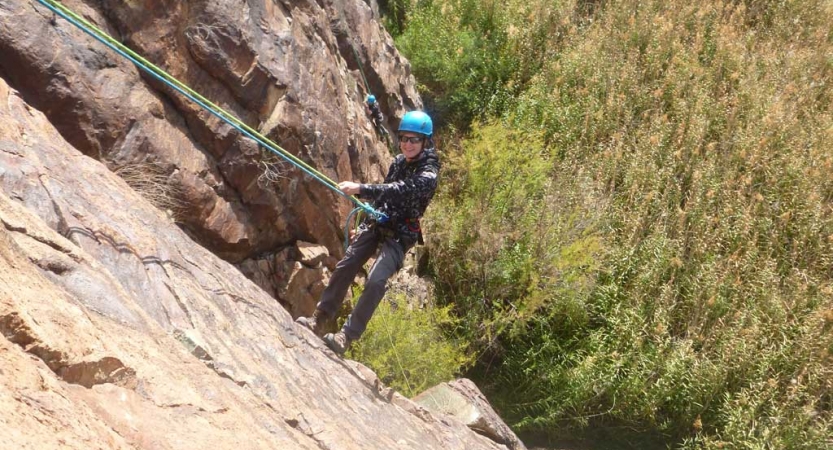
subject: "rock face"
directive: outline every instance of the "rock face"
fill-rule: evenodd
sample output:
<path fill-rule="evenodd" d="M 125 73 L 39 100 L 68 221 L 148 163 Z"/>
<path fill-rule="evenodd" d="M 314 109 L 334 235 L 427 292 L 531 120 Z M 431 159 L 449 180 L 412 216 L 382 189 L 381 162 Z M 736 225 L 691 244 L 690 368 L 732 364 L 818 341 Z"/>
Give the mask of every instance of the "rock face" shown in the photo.
<path fill-rule="evenodd" d="M 311 315 L 315 309 L 316 304 L 328 281 L 337 261 L 334 257 L 330 256 L 326 247 L 300 241 L 294 246 L 285 248 L 277 254 L 268 254 L 256 259 L 249 259 L 238 265 L 242 273 L 271 295 L 279 300 L 294 318 Z"/>
<path fill-rule="evenodd" d="M 286 311 L 234 267 L 193 242 L 168 215 L 154 207 L 103 165 L 70 146 L 46 118 L 0 80 L 0 365 L 0 431 L 4 448 L 85 449 L 490 449 L 506 448 L 473 432 L 457 421 L 431 414 L 403 397 L 384 394 L 365 367 L 334 357 L 313 334 L 295 325 Z"/>
<path fill-rule="evenodd" d="M 326 246 L 334 256 L 342 254 L 342 223 L 353 205 L 291 166 L 266 153 L 249 139 L 240 139 L 238 132 L 155 80 L 143 74 L 127 61 L 32 0 L 13 0 L 0 3 L 0 74 L 30 105 L 42 111 L 71 145 L 115 170 L 152 166 L 168 188 L 170 209 L 174 219 L 200 243 L 227 260 L 236 263 L 273 254 L 301 239 Z M 65 0 L 64 4 L 148 59 L 334 180 L 380 181 L 390 161 L 388 150 L 377 138 L 361 102 L 370 89 L 376 96 L 392 128 L 406 110 L 421 106 L 407 62 L 396 53 L 391 38 L 376 21 L 370 6 L 360 0 L 245 0 L 182 0 L 97 1 Z M 268 166 L 273 179 L 262 176 Z"/>
<path fill-rule="evenodd" d="M 432 387 L 414 398 L 415 402 L 433 413 L 449 415 L 461 421 L 471 428 L 496 441 L 506 445 L 510 450 L 526 450 L 525 446 L 497 414 L 477 387 L 470 379 L 459 379 Z"/>
<path fill-rule="evenodd" d="M 309 314 L 343 248 L 343 222 L 353 205 L 263 149 L 32 0 L 0 1 L 0 432 L 4 448 L 290 449 L 505 449 L 445 416 L 438 416 L 385 387 L 368 368 L 334 357 L 315 336 L 293 324 L 291 315 Z M 408 66 L 376 19 L 378 4 L 356 0 L 132 0 L 68 0 L 61 2 L 331 178 L 372 182 L 381 180 L 391 158 L 365 113 L 362 98 L 373 92 L 393 130 L 404 111 L 421 106 Z"/>

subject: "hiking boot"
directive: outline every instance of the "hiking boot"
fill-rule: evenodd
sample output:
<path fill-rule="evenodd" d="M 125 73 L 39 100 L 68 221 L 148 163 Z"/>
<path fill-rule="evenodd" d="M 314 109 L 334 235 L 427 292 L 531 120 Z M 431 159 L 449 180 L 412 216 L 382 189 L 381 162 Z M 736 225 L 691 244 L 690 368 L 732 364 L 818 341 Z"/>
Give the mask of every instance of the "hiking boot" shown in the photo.
<path fill-rule="evenodd" d="M 352 341 L 344 332 L 340 331 L 334 334 L 330 332 L 324 336 L 324 340 L 328 347 L 333 351 L 340 356 L 343 356 L 349 347 Z"/>
<path fill-rule="evenodd" d="M 321 337 L 324 335 L 325 330 L 326 314 L 322 310 L 316 309 L 312 316 L 308 317 L 298 317 L 295 322 L 312 331 L 316 336 Z"/>

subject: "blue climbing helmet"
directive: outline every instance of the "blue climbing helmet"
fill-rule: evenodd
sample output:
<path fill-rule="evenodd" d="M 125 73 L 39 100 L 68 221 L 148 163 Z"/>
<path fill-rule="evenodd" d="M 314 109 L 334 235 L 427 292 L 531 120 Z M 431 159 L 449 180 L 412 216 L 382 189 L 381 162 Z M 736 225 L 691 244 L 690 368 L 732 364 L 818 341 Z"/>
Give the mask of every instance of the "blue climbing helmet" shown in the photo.
<path fill-rule="evenodd" d="M 376 97 L 373 95 L 371 94 L 367 96 L 366 101 L 367 104 L 372 104 L 376 103 Z"/>
<path fill-rule="evenodd" d="M 425 113 L 421 111 L 412 111 L 406 113 L 400 122 L 398 130 L 401 132 L 404 131 L 422 134 L 428 137 L 431 137 L 433 133 L 433 124 L 431 118 Z"/>

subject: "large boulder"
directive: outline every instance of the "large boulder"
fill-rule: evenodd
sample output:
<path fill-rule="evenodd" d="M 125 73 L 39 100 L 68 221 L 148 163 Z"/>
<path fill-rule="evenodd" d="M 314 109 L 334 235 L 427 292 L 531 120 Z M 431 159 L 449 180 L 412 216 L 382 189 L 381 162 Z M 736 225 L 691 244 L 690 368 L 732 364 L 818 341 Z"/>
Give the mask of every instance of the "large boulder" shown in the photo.
<path fill-rule="evenodd" d="M 73 449 L 450 449 L 469 450 L 506 448 L 473 432 L 457 421 L 433 418 L 406 401 L 381 394 L 371 376 L 329 352 L 312 333 L 294 324 L 289 314 L 233 266 L 192 241 L 168 215 L 154 207 L 105 166 L 70 146 L 44 116 L 0 80 L 0 432 L 4 448 Z"/>

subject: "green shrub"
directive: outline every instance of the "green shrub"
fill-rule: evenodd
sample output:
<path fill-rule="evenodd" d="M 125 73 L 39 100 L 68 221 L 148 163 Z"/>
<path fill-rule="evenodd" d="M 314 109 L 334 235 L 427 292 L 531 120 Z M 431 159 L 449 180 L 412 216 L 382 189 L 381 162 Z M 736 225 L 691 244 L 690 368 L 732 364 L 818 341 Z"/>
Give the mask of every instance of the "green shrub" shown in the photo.
<path fill-rule="evenodd" d="M 472 362 L 466 351 L 466 344 L 447 337 L 444 329 L 455 326 L 456 320 L 451 314 L 448 307 L 439 307 L 411 308 L 403 295 L 388 301 L 383 301 L 379 306 L 361 339 L 355 342 L 350 351 L 350 357 L 366 365 L 375 371 L 382 381 L 408 397 L 412 397 L 437 384 L 453 380 L 458 373 Z"/>
<path fill-rule="evenodd" d="M 399 36 L 404 30 L 409 15 L 413 7 L 414 2 L 411 0 L 379 0 L 379 6 L 382 17 L 383 23 L 387 31 L 394 37 Z"/>
<path fill-rule="evenodd" d="M 498 367 L 500 359 L 521 348 L 504 339 L 513 335 L 522 340 L 540 314 L 553 314 L 578 327 L 587 320 L 580 298 L 593 285 L 587 274 L 597 267 L 597 257 L 605 247 L 595 230 L 594 203 L 598 200 L 589 192 L 581 192 L 579 186 L 590 183 L 584 174 L 576 173 L 567 179 L 551 180 L 551 174 L 557 166 L 534 135 L 522 133 L 500 121 L 486 125 L 474 125 L 469 138 L 462 141 L 460 149 L 447 151 L 440 193 L 426 221 L 426 227 L 437 294 L 453 305 L 463 321 L 459 330 L 473 345 L 482 363 Z"/>
<path fill-rule="evenodd" d="M 585 429 L 658 435 L 670 446 L 689 448 L 829 448 L 833 439 L 833 185 L 833 5 L 824 0 L 786 1 L 684 2 L 655 1 L 526 3 L 540 20 L 517 13 L 521 7 L 510 1 L 494 21 L 482 21 L 492 2 L 474 12 L 466 2 L 431 2 L 434 9 L 453 4 L 437 27 L 409 21 L 401 38 L 418 78 L 436 96 L 449 99 L 447 111 L 461 121 L 487 114 L 481 125 L 459 124 L 469 134 L 445 146 L 442 188 L 426 222 L 439 300 L 454 305 L 462 320 L 457 331 L 468 340 L 479 358 L 471 374 L 515 429 L 570 435 Z M 524 45 L 514 30 L 521 20 L 537 26 Z"/>
<path fill-rule="evenodd" d="M 539 71 L 548 50 L 548 34 L 557 31 L 558 21 L 554 14 L 555 9 L 544 4 L 531 4 L 524 1 L 445 0 L 439 1 L 417 2 L 409 12 L 406 28 L 396 39 L 397 45 L 409 58 L 429 108 L 443 120 L 465 129 L 472 121 L 500 114 L 510 108 L 513 100 L 524 88 L 532 76 Z"/>

